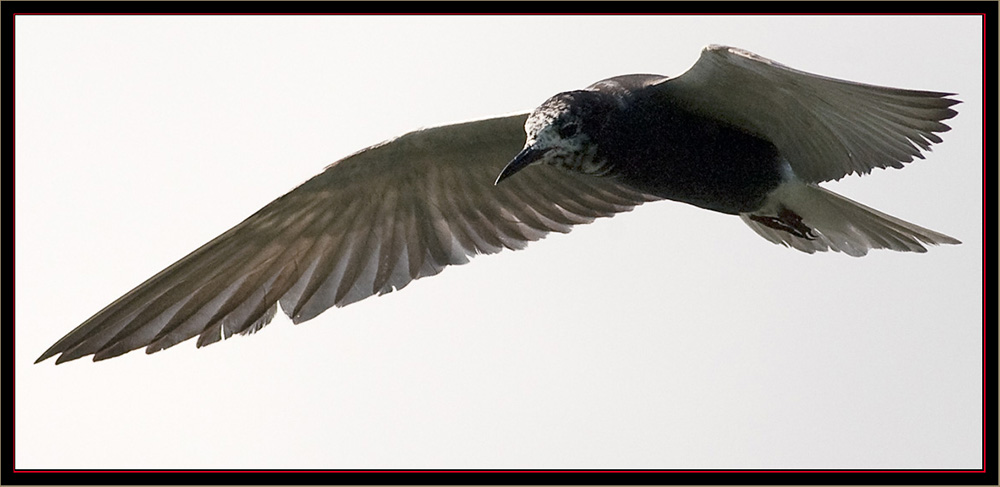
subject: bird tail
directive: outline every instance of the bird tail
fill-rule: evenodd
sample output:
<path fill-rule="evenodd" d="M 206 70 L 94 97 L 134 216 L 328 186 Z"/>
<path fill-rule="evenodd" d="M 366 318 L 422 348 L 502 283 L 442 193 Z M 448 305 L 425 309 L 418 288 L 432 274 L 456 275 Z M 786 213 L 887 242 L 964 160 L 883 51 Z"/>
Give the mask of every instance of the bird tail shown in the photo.
<path fill-rule="evenodd" d="M 798 182 L 783 184 L 769 195 L 762 208 L 753 212 L 740 214 L 741 218 L 756 232 L 769 241 L 809 253 L 831 250 L 858 257 L 866 254 L 869 249 L 888 249 L 907 252 L 926 252 L 925 244 L 960 244 L 959 240 L 888 215 L 815 185 Z"/>

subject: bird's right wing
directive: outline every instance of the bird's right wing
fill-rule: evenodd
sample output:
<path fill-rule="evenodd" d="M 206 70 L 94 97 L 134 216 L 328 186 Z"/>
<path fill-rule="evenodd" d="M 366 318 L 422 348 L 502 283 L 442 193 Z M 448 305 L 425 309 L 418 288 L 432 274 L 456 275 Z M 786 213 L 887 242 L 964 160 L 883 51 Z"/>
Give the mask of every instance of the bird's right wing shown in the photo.
<path fill-rule="evenodd" d="M 547 166 L 532 167 L 498 186 L 493 184 L 499 172 L 524 144 L 524 114 L 415 131 L 345 158 L 127 293 L 66 335 L 40 356 L 39 362 L 60 353 L 57 363 L 93 354 L 98 361 L 144 346 L 149 354 L 198 335 L 199 347 L 239 333 L 253 332 L 268 324 L 278 306 L 296 323 L 309 320 L 334 305 L 340 306 L 406 286 L 411 280 L 439 273 L 445 266 L 466 263 L 470 255 L 518 249 L 552 231 L 567 232 L 571 226 L 627 210 L 652 198 L 604 178 L 594 178 Z"/>
<path fill-rule="evenodd" d="M 866 174 L 874 168 L 901 167 L 941 140 L 935 133 L 950 130 L 941 120 L 952 118 L 957 113 L 949 107 L 959 102 L 946 97 L 951 94 L 883 87 L 834 79 L 799 71 L 741 49 L 714 45 L 706 48 L 695 65 L 682 75 L 649 88 L 667 101 L 712 118 L 725 121 L 774 143 L 801 180 L 814 183 L 840 178 L 853 173 Z"/>

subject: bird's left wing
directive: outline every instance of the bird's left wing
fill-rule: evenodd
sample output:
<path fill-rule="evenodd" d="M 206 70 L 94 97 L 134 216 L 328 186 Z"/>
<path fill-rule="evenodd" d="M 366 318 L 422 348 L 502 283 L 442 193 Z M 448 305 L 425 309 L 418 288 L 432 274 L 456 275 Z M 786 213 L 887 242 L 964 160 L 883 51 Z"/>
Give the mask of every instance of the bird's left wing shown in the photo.
<path fill-rule="evenodd" d="M 704 49 L 697 63 L 681 76 L 661 82 L 649 89 L 666 101 L 706 116 L 725 121 L 771 141 L 787 159 L 797 176 L 804 181 L 814 183 L 840 178 L 853 173 L 866 174 L 874 168 L 901 167 L 941 140 L 935 133 L 950 130 L 942 121 L 953 117 L 957 113 L 949 107 L 959 102 L 948 98 L 951 94 L 884 87 L 833 79 L 796 70 L 744 50 L 725 46 L 712 45 Z"/>
<path fill-rule="evenodd" d="M 438 274 L 446 265 L 466 263 L 470 255 L 518 249 L 552 231 L 567 232 L 571 226 L 620 212 L 652 199 L 605 178 L 594 178 L 547 166 L 532 167 L 498 187 L 493 184 L 499 172 L 524 144 L 523 114 L 415 131 L 345 158 L 156 275 L 104 308 L 46 350 L 37 361 L 60 354 L 57 363 L 93 354 L 95 360 L 110 358 L 144 346 L 149 354 L 198 335 L 198 347 L 236 334 L 254 332 L 269 323 L 279 306 L 295 323 L 306 321 L 334 305 L 339 306 L 404 287 L 414 279 Z"/>

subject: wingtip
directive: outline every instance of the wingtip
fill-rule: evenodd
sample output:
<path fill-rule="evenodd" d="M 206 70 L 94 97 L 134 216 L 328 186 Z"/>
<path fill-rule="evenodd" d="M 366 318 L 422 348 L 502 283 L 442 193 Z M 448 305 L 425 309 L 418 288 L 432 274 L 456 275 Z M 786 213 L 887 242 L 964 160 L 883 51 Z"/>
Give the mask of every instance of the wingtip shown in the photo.
<path fill-rule="evenodd" d="M 37 364 L 47 360 L 52 357 L 60 353 L 60 350 L 56 348 L 56 344 L 50 347 L 34 361 L 34 364 Z"/>
<path fill-rule="evenodd" d="M 937 240 L 929 242 L 927 242 L 933 245 L 961 245 L 963 242 L 951 236 L 935 232 Z"/>

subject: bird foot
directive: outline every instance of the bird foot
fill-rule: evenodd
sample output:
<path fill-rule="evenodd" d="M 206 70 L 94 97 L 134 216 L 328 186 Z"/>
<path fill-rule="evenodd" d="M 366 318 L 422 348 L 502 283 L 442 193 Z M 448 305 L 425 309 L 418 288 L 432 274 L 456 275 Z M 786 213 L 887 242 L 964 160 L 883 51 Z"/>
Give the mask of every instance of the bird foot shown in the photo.
<path fill-rule="evenodd" d="M 756 215 L 749 215 L 751 219 L 771 228 L 787 232 L 797 237 L 812 241 L 818 237 L 813 230 L 802 222 L 802 217 L 794 212 L 785 207 L 781 207 L 776 217 Z"/>

